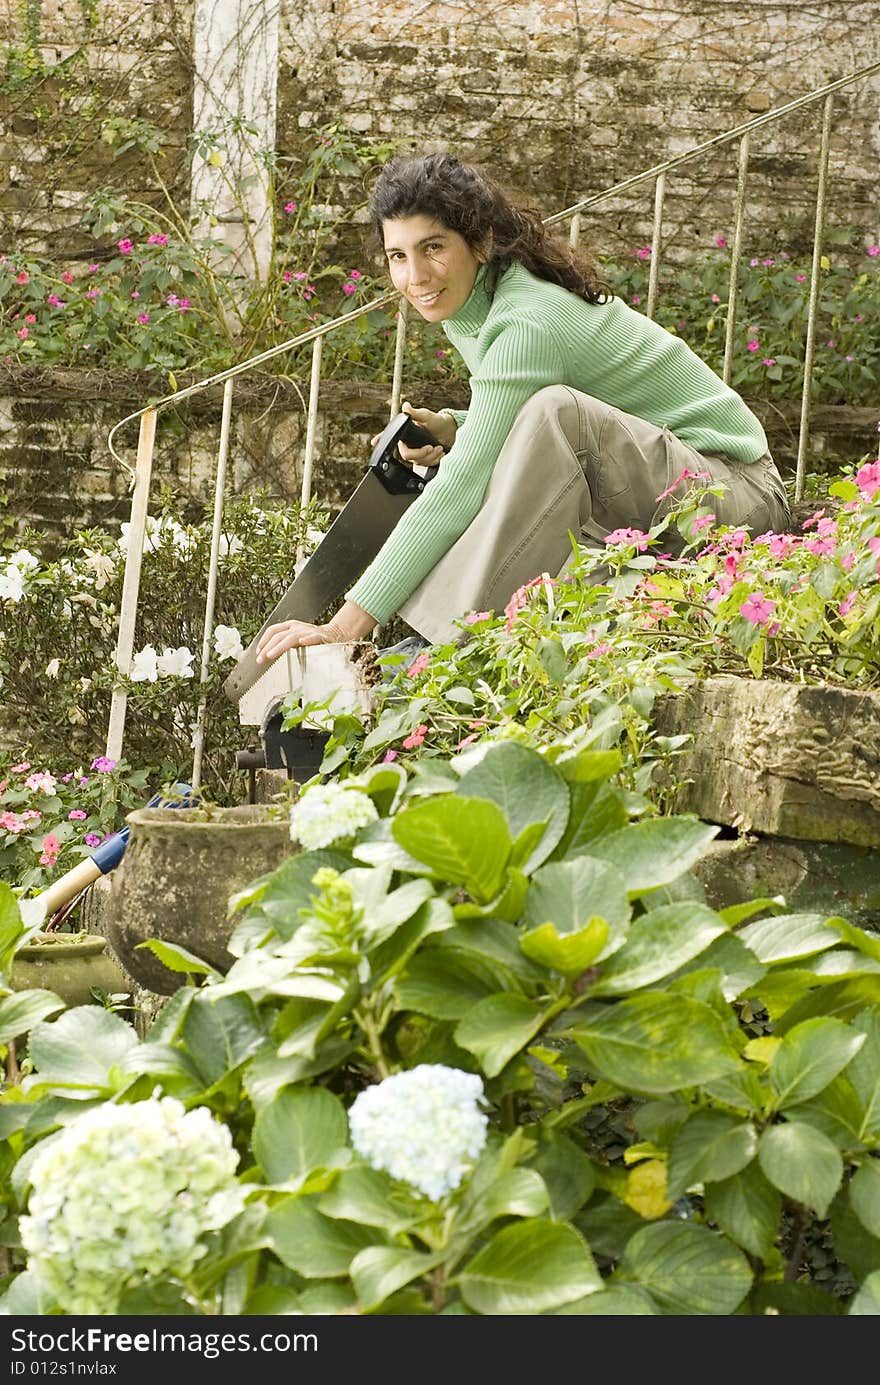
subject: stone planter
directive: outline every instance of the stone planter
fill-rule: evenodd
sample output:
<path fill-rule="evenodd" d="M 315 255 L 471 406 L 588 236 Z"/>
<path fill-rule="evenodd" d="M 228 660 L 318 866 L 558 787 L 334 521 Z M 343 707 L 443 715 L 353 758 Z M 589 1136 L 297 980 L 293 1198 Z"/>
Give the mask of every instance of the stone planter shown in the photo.
<path fill-rule="evenodd" d="M 49 933 L 38 933 L 33 940 L 18 950 L 13 963 L 12 984 L 15 990 L 46 989 L 56 993 L 69 1007 L 93 1003 L 92 987 L 96 987 L 109 994 L 129 993 L 129 986 L 122 968 L 110 951 L 106 937 L 95 933 Z"/>
<path fill-rule="evenodd" d="M 256 879 L 274 870 L 296 848 L 290 837 L 288 813 L 272 805 L 246 805 L 232 808 L 141 808 L 126 816 L 132 830 L 123 860 L 112 875 L 106 928 L 111 947 L 128 974 L 142 986 L 159 995 L 171 995 L 187 978 L 165 967 L 150 950 L 137 945 L 153 938 L 176 944 L 224 973 L 234 960 L 226 947 L 233 924 L 228 915 L 228 898 Z"/>

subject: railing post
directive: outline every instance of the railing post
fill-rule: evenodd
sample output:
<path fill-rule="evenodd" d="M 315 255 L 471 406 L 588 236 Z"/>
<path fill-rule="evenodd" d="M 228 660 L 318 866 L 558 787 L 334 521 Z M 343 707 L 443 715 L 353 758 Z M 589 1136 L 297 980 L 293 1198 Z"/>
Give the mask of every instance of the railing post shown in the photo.
<path fill-rule="evenodd" d="M 746 189 L 749 155 L 749 131 L 743 134 L 740 144 L 731 259 L 728 294 L 728 303 L 722 378 L 729 385 L 732 372 L 738 286 L 739 265 L 742 249 Z"/>
<path fill-rule="evenodd" d="M 646 316 L 652 320 L 655 311 L 658 293 L 659 266 L 662 236 L 662 223 L 665 194 L 665 173 L 659 173 L 655 186 L 655 195 L 654 214 Z"/>
<path fill-rule="evenodd" d="M 315 337 L 313 344 L 305 445 L 304 449 L 303 470 L 300 494 L 300 508 L 301 514 L 309 504 L 311 496 L 314 457 L 317 431 L 318 403 L 320 385 L 323 336 Z M 305 538 L 303 534 L 297 548 L 297 562 L 301 561 L 305 554 Z"/>
<path fill-rule="evenodd" d="M 807 445 L 809 433 L 809 419 L 812 369 L 821 261 L 822 236 L 824 226 L 825 198 L 829 153 L 833 94 L 829 93 L 825 99 L 818 176 L 813 252 L 804 361 L 804 379 L 801 406 L 794 498 L 798 501 L 802 496 Z"/>
<path fill-rule="evenodd" d="M 120 615 L 115 662 L 118 677 L 127 677 L 131 668 L 141 569 L 144 545 L 157 417 L 156 409 L 149 408 L 141 416 L 140 428 L 134 478 L 129 532 L 120 609 Z M 126 689 L 117 681 L 112 694 L 105 752 L 106 756 L 117 761 L 121 759 L 127 700 Z"/>
<path fill-rule="evenodd" d="M 200 667 L 200 685 L 205 690 L 208 680 L 219 561 L 219 550 L 223 517 L 227 459 L 229 448 L 230 424 L 234 382 L 231 378 L 225 381 L 217 462 L 212 531 Z M 194 754 L 191 781 L 194 791 L 200 787 L 204 744 L 204 724 L 207 702 L 206 692 L 202 693 L 198 707 L 193 739 Z"/>

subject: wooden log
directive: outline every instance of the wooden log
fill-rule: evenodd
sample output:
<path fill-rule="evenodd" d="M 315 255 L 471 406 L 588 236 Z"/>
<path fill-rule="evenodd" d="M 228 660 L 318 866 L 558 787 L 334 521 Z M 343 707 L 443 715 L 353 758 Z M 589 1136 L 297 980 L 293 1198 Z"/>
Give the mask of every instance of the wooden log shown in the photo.
<path fill-rule="evenodd" d="M 678 811 L 693 812 L 705 820 L 763 834 L 808 841 L 841 842 L 870 847 L 880 846 L 880 693 L 853 691 L 827 685 L 803 685 L 722 675 L 687 685 L 681 692 L 664 694 L 655 704 L 654 727 L 663 736 L 689 735 L 693 738 L 672 764 L 676 780 L 686 780 L 675 803 Z"/>

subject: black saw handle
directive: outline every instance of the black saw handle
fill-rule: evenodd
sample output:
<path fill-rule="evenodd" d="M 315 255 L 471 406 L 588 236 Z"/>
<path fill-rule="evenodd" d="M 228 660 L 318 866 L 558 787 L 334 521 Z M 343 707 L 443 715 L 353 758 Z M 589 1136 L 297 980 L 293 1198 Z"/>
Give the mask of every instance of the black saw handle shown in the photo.
<path fill-rule="evenodd" d="M 415 423 L 409 414 L 401 411 L 392 419 L 378 438 L 370 459 L 369 467 L 375 471 L 377 477 L 390 494 L 402 494 L 422 491 L 427 483 L 437 474 L 438 466 L 431 467 L 423 477 L 401 459 L 397 449 L 398 442 L 403 441 L 412 446 L 438 445 L 437 439 L 429 432 Z"/>

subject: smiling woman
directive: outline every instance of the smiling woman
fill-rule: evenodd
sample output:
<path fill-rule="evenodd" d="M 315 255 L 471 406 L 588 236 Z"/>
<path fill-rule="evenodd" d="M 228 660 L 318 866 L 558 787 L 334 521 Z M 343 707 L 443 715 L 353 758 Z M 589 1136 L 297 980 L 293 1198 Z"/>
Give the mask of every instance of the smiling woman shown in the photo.
<path fill-rule="evenodd" d="M 756 532 L 789 527 L 786 494 L 760 422 L 735 392 L 680 339 L 615 297 L 600 280 L 592 257 L 554 238 L 540 216 L 477 169 L 449 153 L 394 159 L 381 170 L 371 198 L 372 228 L 394 286 L 425 320 L 439 323 L 470 371 L 471 404 L 467 411 L 404 407 L 436 440 L 436 446 L 398 448 L 408 464 L 439 464 L 437 476 L 405 513 L 333 618 L 322 626 L 293 621 L 267 627 L 257 657 L 267 661 L 296 646 L 361 639 L 396 613 L 428 644 L 456 639 L 468 611 L 502 608 L 514 590 L 542 573 L 557 575 L 571 558 L 571 540 L 599 546 L 619 528 L 647 530 L 678 504 L 691 479 L 709 480 L 716 519 Z"/>

